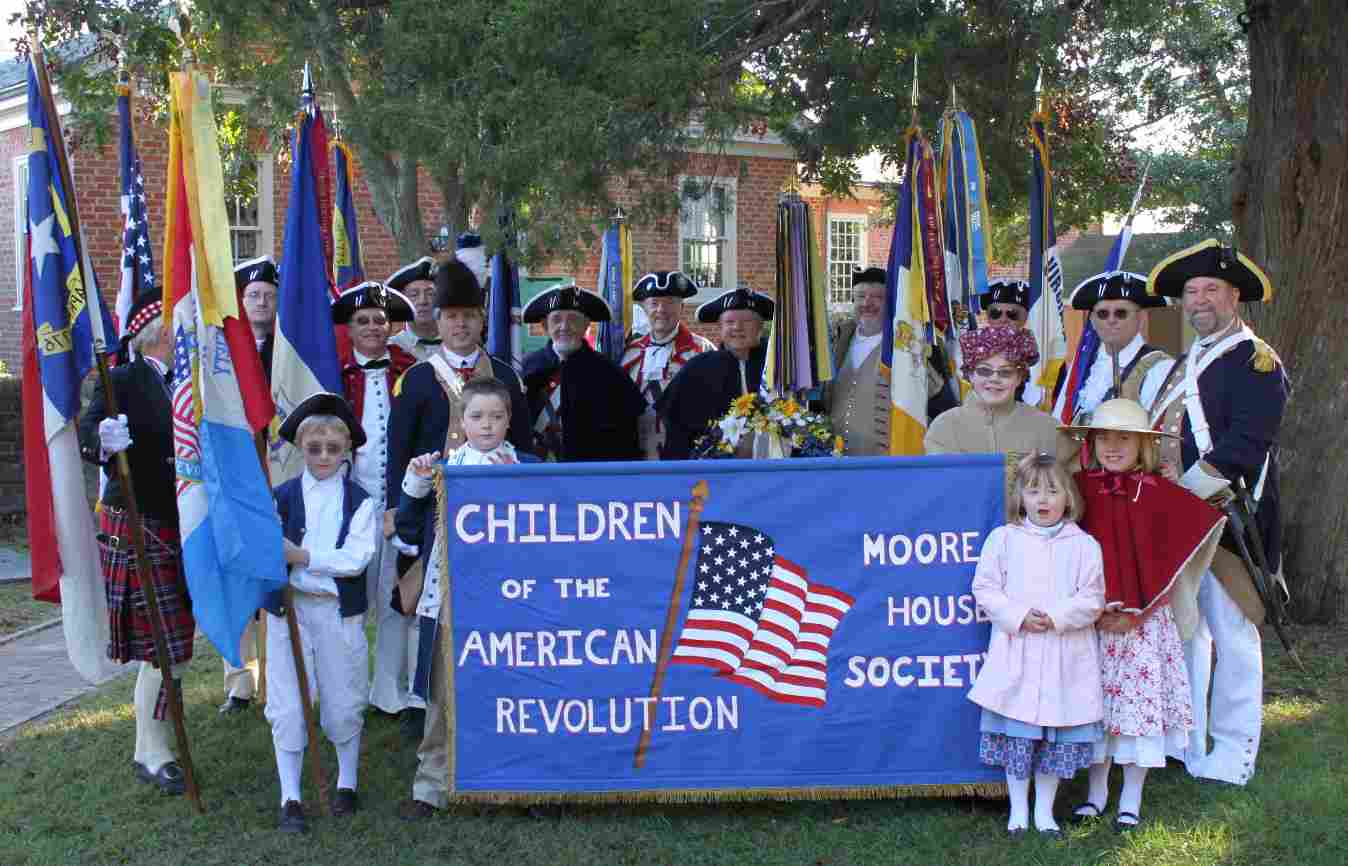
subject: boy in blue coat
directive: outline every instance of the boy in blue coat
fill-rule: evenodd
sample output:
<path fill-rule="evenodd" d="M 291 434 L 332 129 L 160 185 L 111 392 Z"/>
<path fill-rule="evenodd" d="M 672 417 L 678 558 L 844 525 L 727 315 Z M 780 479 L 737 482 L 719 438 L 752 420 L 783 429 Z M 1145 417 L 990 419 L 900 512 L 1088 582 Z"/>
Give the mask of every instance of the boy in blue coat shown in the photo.
<path fill-rule="evenodd" d="M 280 484 L 273 492 L 283 527 L 285 559 L 289 565 L 290 600 L 298 622 L 310 697 L 321 698 L 321 726 L 337 751 L 339 772 L 332 809 L 334 816 L 348 816 L 358 809 L 357 781 L 360 740 L 368 691 L 368 650 L 363 625 L 367 604 L 365 570 L 376 549 L 378 504 L 347 476 L 352 452 L 367 439 L 347 402 L 337 394 L 317 393 L 299 404 L 280 427 L 280 435 L 302 450 L 306 468 L 299 477 Z M 288 627 L 284 617 L 285 594 L 279 591 L 267 600 L 267 718 L 271 725 L 281 791 L 281 831 L 304 832 L 307 828 L 301 797 L 301 774 L 307 734 Z"/>

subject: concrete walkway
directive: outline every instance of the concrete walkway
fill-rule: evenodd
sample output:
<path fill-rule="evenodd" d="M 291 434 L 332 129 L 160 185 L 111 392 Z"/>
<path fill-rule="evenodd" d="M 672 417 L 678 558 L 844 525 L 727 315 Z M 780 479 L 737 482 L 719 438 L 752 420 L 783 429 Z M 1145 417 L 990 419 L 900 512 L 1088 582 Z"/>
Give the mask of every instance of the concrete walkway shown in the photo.
<path fill-rule="evenodd" d="M 63 630 L 58 622 L 35 630 L 0 646 L 0 695 L 5 696 L 0 703 L 0 736 L 19 726 L 93 690 L 94 686 L 79 677 L 69 660 Z M 136 671 L 136 665 L 132 664 L 103 680 L 99 684 Z"/>
<path fill-rule="evenodd" d="M 31 562 L 28 554 L 8 546 L 0 545 L 0 584 L 13 581 L 27 580 L 31 579 Z"/>

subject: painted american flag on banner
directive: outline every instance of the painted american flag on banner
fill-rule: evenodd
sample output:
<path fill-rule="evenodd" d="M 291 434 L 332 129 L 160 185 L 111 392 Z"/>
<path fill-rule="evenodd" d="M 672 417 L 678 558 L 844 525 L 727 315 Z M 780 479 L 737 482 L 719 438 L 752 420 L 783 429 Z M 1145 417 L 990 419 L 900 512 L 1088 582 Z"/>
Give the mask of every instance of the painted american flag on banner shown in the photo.
<path fill-rule="evenodd" d="M 705 665 L 780 702 L 822 707 L 826 700 L 828 647 L 832 636 L 855 599 L 845 592 L 810 581 L 804 568 L 776 554 L 774 539 L 751 527 L 725 522 L 703 522 L 700 527 L 699 552 L 689 612 L 672 658 L 673 663 Z"/>

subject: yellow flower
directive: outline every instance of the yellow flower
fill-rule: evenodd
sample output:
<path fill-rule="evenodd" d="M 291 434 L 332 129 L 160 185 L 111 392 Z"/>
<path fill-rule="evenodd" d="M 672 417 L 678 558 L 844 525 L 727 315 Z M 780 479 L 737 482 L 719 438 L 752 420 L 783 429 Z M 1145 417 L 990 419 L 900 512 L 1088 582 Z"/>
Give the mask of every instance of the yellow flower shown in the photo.
<path fill-rule="evenodd" d="M 743 416 L 747 416 L 753 411 L 755 402 L 755 394 L 744 394 L 734 400 L 732 404 L 732 408 L 736 415 Z"/>
<path fill-rule="evenodd" d="M 840 456 L 844 449 L 844 438 L 840 435 L 835 435 L 833 443 L 833 450 L 835 454 Z"/>
<path fill-rule="evenodd" d="M 780 404 L 778 408 L 782 415 L 789 418 L 797 415 L 800 411 L 800 406 L 795 402 L 793 398 L 788 398 Z"/>

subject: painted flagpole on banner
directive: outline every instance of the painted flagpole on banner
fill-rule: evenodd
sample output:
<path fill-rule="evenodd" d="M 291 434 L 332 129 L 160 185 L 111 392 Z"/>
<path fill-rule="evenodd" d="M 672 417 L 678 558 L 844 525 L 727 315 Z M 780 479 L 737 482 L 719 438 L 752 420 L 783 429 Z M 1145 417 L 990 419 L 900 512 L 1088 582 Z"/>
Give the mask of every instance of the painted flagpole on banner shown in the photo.
<path fill-rule="evenodd" d="M 1057 244 L 1054 216 L 1051 161 L 1047 138 L 1047 129 L 1051 121 L 1042 91 L 1042 69 L 1035 87 L 1037 105 L 1028 127 L 1032 145 L 1032 171 L 1030 195 L 1030 305 L 1027 324 L 1035 337 L 1041 359 L 1030 370 L 1023 398 L 1025 403 L 1047 410 L 1051 407 L 1053 390 L 1059 373 L 1066 361 L 1067 347 L 1063 316 L 1063 277 Z"/>
<path fill-rule="evenodd" d="M 649 696 L 654 701 L 659 699 L 673 652 L 674 639 L 679 617 L 679 608 L 694 547 L 698 541 L 698 527 L 709 493 L 709 486 L 705 480 L 701 480 L 693 487 L 689 509 L 689 514 L 683 537 L 681 550 L 659 648 L 659 653 Z M 634 768 L 641 769 L 644 765 L 652 734 L 651 725 L 644 725 L 634 754 Z"/>
<path fill-rule="evenodd" d="M 45 280 L 34 286 L 35 317 L 51 312 L 50 303 L 63 288 L 69 291 L 65 308 L 75 312 L 74 321 L 66 320 L 64 329 L 52 330 L 50 319 L 34 329 L 44 355 L 69 355 L 65 359 L 52 358 L 68 372 L 74 372 L 76 363 L 88 371 L 87 358 L 92 354 L 103 388 L 109 417 L 119 415 L 116 392 L 112 386 L 107 355 L 113 327 L 88 260 L 82 236 L 72 178 L 38 33 L 33 35 L 29 69 L 29 116 L 35 142 L 43 137 L 40 160 L 30 160 L 30 209 L 44 195 L 51 196 L 48 204 L 31 212 L 54 211 L 43 221 L 47 244 L 32 249 L 34 270 L 40 273 L 53 265 L 45 260 L 55 253 L 65 276 L 58 289 L 49 292 Z M 144 534 L 126 452 L 121 450 L 114 457 L 124 497 L 137 577 L 145 593 L 158 669 L 164 672 L 163 683 L 174 728 L 188 799 L 199 813 L 204 813 L 189 748 L 178 681 L 173 677 L 156 587 L 143 571 L 148 567 Z M 78 377 L 73 379 L 74 403 L 65 419 L 73 437 L 73 420 L 78 411 Z M 42 362 L 45 390 L 48 364 L 45 356 Z M 43 185 L 38 195 L 32 195 L 35 182 Z M 59 229 L 61 241 L 55 239 Z"/>
<path fill-rule="evenodd" d="M 1052 414 L 1063 424 L 1072 424 L 1077 416 L 1077 399 L 1101 347 L 1101 341 L 1091 319 L 1088 315 L 1063 387 L 1057 397 Z M 1121 271 L 1133 234 L 1132 224 L 1141 202 L 1147 182 L 1151 162 L 1149 158 L 1127 214 L 1109 252 L 1104 272 Z"/>

